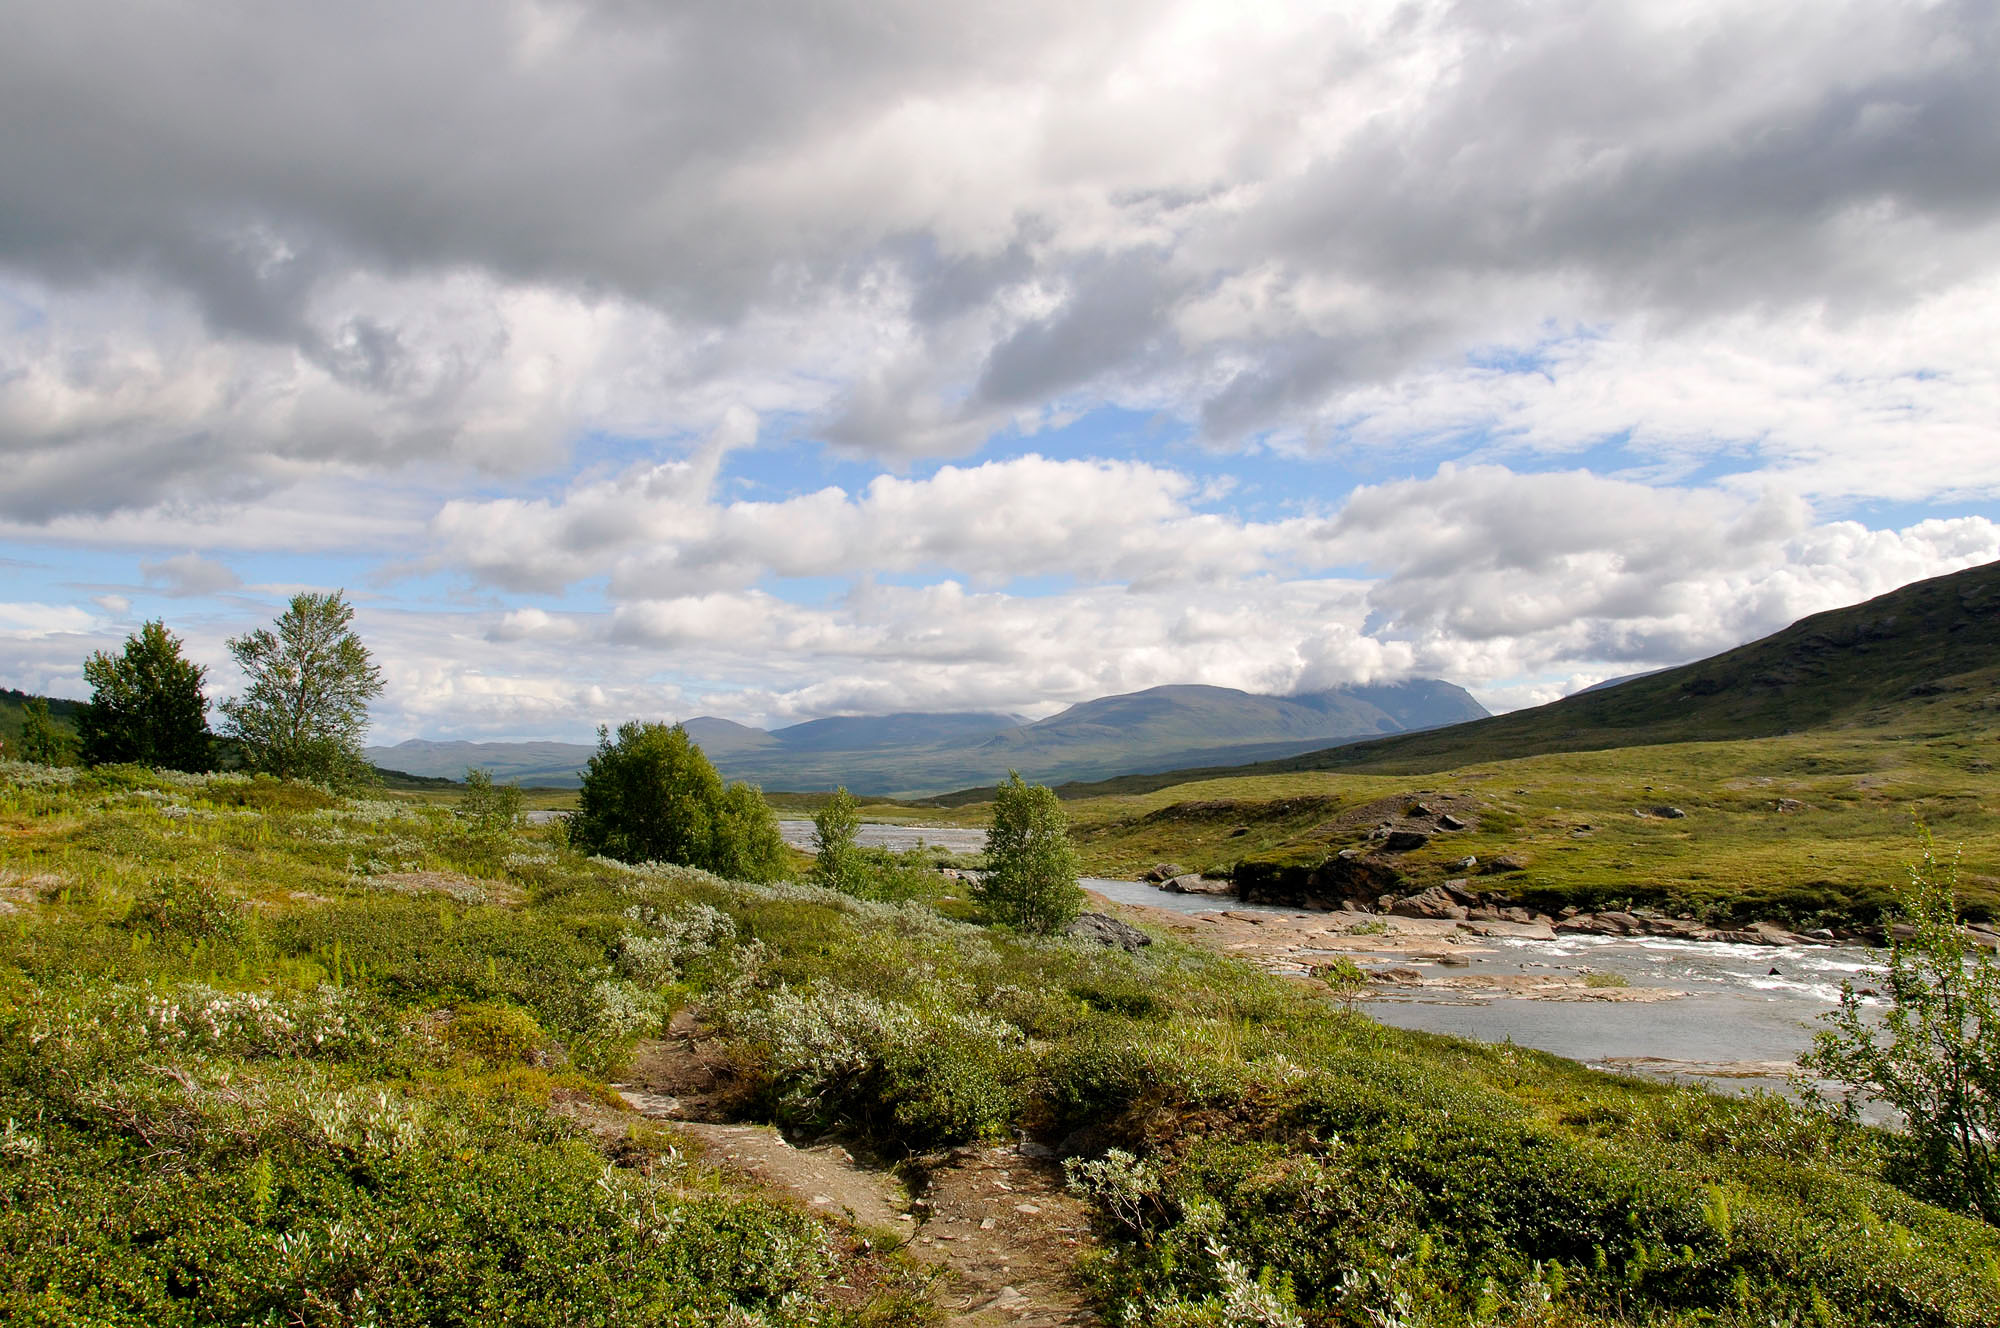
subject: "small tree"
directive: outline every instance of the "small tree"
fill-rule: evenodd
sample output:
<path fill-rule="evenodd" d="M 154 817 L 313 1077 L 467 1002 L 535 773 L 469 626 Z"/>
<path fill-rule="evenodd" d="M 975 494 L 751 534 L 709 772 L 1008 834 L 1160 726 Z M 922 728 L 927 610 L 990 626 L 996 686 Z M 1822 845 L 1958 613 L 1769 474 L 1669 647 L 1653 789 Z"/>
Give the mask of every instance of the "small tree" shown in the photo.
<path fill-rule="evenodd" d="M 181 656 L 181 641 L 153 620 L 128 638 L 120 655 L 95 652 L 85 661 L 83 673 L 93 690 L 91 701 L 78 715 L 83 759 L 92 765 L 126 762 L 187 771 L 205 771 L 212 766 L 212 738 L 207 721 L 208 701 L 203 691 L 206 670 Z M 45 702 L 41 718 L 48 719 Z"/>
<path fill-rule="evenodd" d="M 658 861 L 693 866 L 738 879 L 771 880 L 782 874 L 785 861 L 783 843 L 771 812 L 754 787 L 739 783 L 725 788 L 720 775 L 680 725 L 630 721 L 619 728 L 615 740 L 607 728 L 599 728 L 599 746 L 584 772 L 578 810 L 567 819 L 568 842 L 579 850 L 628 862 Z"/>
<path fill-rule="evenodd" d="M 1919 826 L 1922 859 L 1910 869 L 1910 886 L 1897 890 L 1897 909 L 1890 919 L 1906 924 L 1907 934 L 1892 926 L 1888 968 L 1879 980 L 1890 995 L 1890 1007 L 1879 1021 L 1867 1016 L 1852 981 L 1843 982 L 1839 1006 L 1824 1017 L 1829 1026 L 1800 1059 L 1800 1069 L 1846 1085 L 1846 1105 L 1852 1113 L 1863 1095 L 1879 1098 L 1905 1115 L 1913 1185 L 1940 1201 L 1971 1210 L 1990 1222 L 2000 1222 L 2000 1051 L 2000 962 L 1971 942 L 1959 925 L 1955 894 L 1957 861 L 1939 862 L 1928 831 Z"/>
<path fill-rule="evenodd" d="M 1013 771 L 996 794 L 993 821 L 987 839 L 988 871 L 972 892 L 976 901 L 996 920 L 1035 934 L 1052 934 L 1066 929 L 1081 910 L 1085 896 L 1077 884 L 1078 858 L 1068 836 L 1067 821 L 1055 793 L 1044 785 L 1028 785 Z"/>
<path fill-rule="evenodd" d="M 273 630 L 261 629 L 227 643 L 249 681 L 243 696 L 223 702 L 221 707 L 251 769 L 283 777 L 342 784 L 362 777 L 368 768 L 359 743 L 366 728 L 368 703 L 384 689 L 382 677 L 352 625 L 353 609 L 338 591 L 327 594 L 307 592 L 294 596 Z"/>
<path fill-rule="evenodd" d="M 496 785 L 489 772 L 476 767 L 466 769 L 465 790 L 455 811 L 467 824 L 467 831 L 471 838 L 488 847 L 498 846 L 513 831 L 521 817 L 522 793 L 517 785 Z"/>
<path fill-rule="evenodd" d="M 19 756 L 26 761 L 46 765 L 61 764 L 68 745 L 68 737 L 52 718 L 46 698 L 34 697 L 24 702 Z"/>
<path fill-rule="evenodd" d="M 856 896 L 868 893 L 866 865 L 857 845 L 859 822 L 857 801 L 841 785 L 814 817 L 815 863 L 811 878 L 815 884 Z"/>
<path fill-rule="evenodd" d="M 786 874 L 787 851 L 774 814 L 756 787 L 738 780 L 727 786 L 717 816 L 710 860 L 704 865 L 707 870 L 734 880 L 773 881 Z"/>

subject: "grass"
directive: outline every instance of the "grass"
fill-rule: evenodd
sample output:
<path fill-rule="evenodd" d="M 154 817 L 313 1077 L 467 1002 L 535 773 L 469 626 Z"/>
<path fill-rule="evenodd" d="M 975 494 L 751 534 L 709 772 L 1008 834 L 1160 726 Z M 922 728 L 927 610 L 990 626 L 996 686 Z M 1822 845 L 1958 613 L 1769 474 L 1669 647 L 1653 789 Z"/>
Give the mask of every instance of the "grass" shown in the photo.
<path fill-rule="evenodd" d="M 1247 1307 L 1314 1325 L 2000 1324 L 2000 1234 L 1895 1187 L 1895 1139 L 1767 1098 L 1731 1099 L 1599 1074 L 1536 1052 L 1385 1029 L 1313 989 L 1162 938 L 1138 954 L 1016 935 L 962 921 L 962 900 L 883 902 L 576 857 L 543 831 L 477 838 L 444 807 L 412 798 L 347 801 L 272 781 L 2 767 L 0 786 L 0 1321 L 49 1324 L 888 1324 L 936 1316 L 894 1262 L 792 1204 L 738 1188 L 637 1122 L 614 1147 L 584 1128 L 633 1045 L 687 1007 L 727 1045 L 740 1113 L 893 1156 L 1025 1133 L 1067 1153 L 1106 1243 L 1085 1271 L 1114 1321 L 1154 1325 L 1243 1322 Z"/>
<path fill-rule="evenodd" d="M 1213 779 L 1132 795 L 1095 798 L 1067 803 L 1090 871 L 1124 877 L 1169 859 L 1196 870 L 1228 870 L 1244 860 L 1313 866 L 1343 847 L 1366 846 L 1368 825 L 1328 829 L 1343 813 L 1378 800 L 1454 791 L 1478 800 L 1478 824 L 1397 858 L 1414 888 L 1465 873 L 1454 865 L 1466 856 L 1520 858 L 1527 870 L 1478 882 L 1546 910 L 1637 903 L 1719 920 L 1779 920 L 1802 926 L 1874 921 L 1908 856 L 1914 818 L 1964 850 L 1963 899 L 1974 919 L 2000 911 L 2000 776 L 1984 766 L 1992 735 L 1976 732 L 1921 740 L 1892 736 L 1806 734 L 1753 741 L 1667 744 L 1476 763 L 1419 776 L 1311 772 Z M 1665 805 L 1688 813 L 1677 820 L 1646 814 Z"/>

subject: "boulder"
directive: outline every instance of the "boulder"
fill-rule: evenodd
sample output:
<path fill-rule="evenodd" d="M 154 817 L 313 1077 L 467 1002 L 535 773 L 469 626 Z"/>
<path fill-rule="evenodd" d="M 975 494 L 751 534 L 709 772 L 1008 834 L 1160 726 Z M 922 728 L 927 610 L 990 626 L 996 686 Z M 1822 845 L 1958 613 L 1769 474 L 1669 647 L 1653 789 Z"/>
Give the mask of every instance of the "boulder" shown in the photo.
<path fill-rule="evenodd" d="M 1430 836 L 1423 832 L 1406 829 L 1398 829 L 1389 831 L 1382 844 L 1384 851 L 1394 853 L 1405 852 L 1421 848 L 1429 843 Z"/>
<path fill-rule="evenodd" d="M 1526 861 L 1513 855 L 1501 855 L 1486 862 L 1482 869 L 1482 874 L 1489 875 L 1514 873 L 1526 870 Z"/>
<path fill-rule="evenodd" d="M 1565 917 L 1555 925 L 1555 930 L 1561 933 L 1604 935 L 1620 935 L 1623 931 L 1590 913 L 1577 913 Z"/>
<path fill-rule="evenodd" d="M 1184 873 L 1164 882 L 1160 888 L 1170 893 L 1204 895 L 1232 895 L 1235 887 L 1228 881 L 1208 878 L 1196 873 Z"/>
<path fill-rule="evenodd" d="M 1464 920 L 1468 915 L 1468 909 L 1454 900 L 1442 887 L 1433 886 L 1421 892 L 1395 899 L 1387 910 L 1394 916 L 1448 920 Z"/>
<path fill-rule="evenodd" d="M 1096 912 L 1084 912 L 1070 925 L 1065 934 L 1071 937 L 1091 941 L 1103 946 L 1133 952 L 1152 944 L 1152 938 L 1136 927 L 1105 914 Z"/>
<path fill-rule="evenodd" d="M 1469 906 L 1480 903 L 1480 895 L 1469 888 L 1469 882 L 1463 878 L 1445 880 L 1439 888 L 1452 897 L 1455 902 Z"/>
<path fill-rule="evenodd" d="M 1445 813 L 1437 818 L 1438 824 L 1441 829 L 1447 831 L 1460 831 L 1467 828 L 1466 822 L 1449 813 Z"/>
<path fill-rule="evenodd" d="M 1808 810 L 1807 804 L 1799 800 L 1787 797 L 1777 799 L 1773 809 L 1782 814 L 1796 814 Z"/>
<path fill-rule="evenodd" d="M 1468 855 L 1448 865 L 1448 869 L 1467 876 L 1478 867 L 1478 860 L 1476 856 Z"/>
<path fill-rule="evenodd" d="M 1144 874 L 1141 879 L 1153 883 L 1161 883 L 1185 874 L 1188 870 L 1176 863 L 1159 863 Z"/>
<path fill-rule="evenodd" d="M 1669 805 L 1660 805 L 1651 809 L 1651 815 L 1663 819 L 1683 819 L 1688 815 L 1685 811 L 1677 807 Z"/>

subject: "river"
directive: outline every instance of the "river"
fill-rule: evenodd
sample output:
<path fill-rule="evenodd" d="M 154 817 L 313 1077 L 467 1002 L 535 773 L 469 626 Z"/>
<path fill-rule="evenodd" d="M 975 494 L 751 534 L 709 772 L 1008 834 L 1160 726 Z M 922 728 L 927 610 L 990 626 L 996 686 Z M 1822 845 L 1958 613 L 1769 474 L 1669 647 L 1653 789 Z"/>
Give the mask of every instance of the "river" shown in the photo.
<path fill-rule="evenodd" d="M 1721 1088 L 1780 1087 L 1795 1057 L 1809 1044 L 1819 1016 L 1834 1008 L 1843 978 L 1865 986 L 1881 955 L 1850 946 L 1770 947 L 1666 939 L 1559 935 L 1552 939 L 1484 936 L 1445 953 L 1413 953 L 1406 947 L 1371 948 L 1358 937 L 1338 949 L 1369 969 L 1392 965 L 1421 974 L 1426 982 L 1372 987 L 1365 1007 L 1371 1016 L 1390 1025 L 1534 1047 L 1599 1067 L 1675 1079 L 1701 1079 Z M 1635 995 L 1659 989 L 1683 994 L 1660 1000 L 1531 999 L 1500 989 L 1431 986 L 1430 979 L 1583 974 L 1616 974 Z M 1081 884 L 1114 902 L 1180 913 L 1297 920 L 1314 917 L 1291 909 L 1241 904 L 1233 899 L 1171 893 L 1134 881 L 1087 878 Z M 970 828 L 868 823 L 859 828 L 860 843 L 899 850 L 925 845 L 969 853 L 983 849 L 984 831 Z M 780 821 L 787 843 L 811 848 L 811 821 Z M 1296 951 L 1301 966 L 1330 952 L 1307 947 Z"/>

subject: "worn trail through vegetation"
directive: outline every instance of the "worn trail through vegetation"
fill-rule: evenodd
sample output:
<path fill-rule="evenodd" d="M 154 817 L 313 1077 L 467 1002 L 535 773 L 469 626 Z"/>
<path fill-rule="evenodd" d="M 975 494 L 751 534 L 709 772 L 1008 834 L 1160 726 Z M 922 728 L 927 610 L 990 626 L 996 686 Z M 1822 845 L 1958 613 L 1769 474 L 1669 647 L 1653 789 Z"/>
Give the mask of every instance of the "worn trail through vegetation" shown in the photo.
<path fill-rule="evenodd" d="M 966 1146 L 927 1161 L 913 1172 L 917 1196 L 891 1171 L 865 1164 L 836 1143 L 797 1148 L 770 1125 L 727 1123 L 702 1118 L 716 1112 L 721 1064 L 689 1026 L 678 1022 L 667 1040 L 641 1044 L 620 1095 L 629 1108 L 699 1142 L 709 1163 L 795 1197 L 811 1211 L 900 1243 L 909 1255 L 937 1270 L 948 1323 L 966 1328 L 1079 1328 L 1101 1322 L 1084 1303 L 1075 1279 L 1075 1261 L 1091 1242 L 1087 1209 L 1063 1189 L 1059 1168 L 1012 1145 Z"/>

